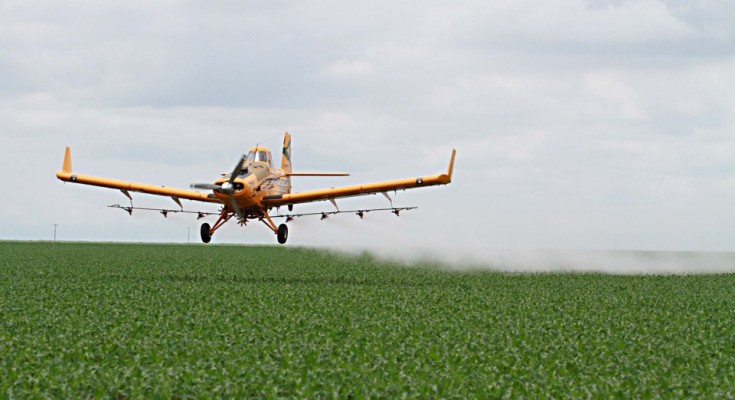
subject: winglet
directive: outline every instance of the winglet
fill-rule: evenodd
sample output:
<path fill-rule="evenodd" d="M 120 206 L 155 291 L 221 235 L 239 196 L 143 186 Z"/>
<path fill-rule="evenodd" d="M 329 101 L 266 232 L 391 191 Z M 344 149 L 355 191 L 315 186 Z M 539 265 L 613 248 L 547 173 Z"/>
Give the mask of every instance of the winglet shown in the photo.
<path fill-rule="evenodd" d="M 453 172 L 455 157 L 456 153 L 456 149 L 454 149 L 452 150 L 452 154 L 451 156 L 447 174 L 449 178 L 450 183 L 451 181 L 451 180 Z"/>
<path fill-rule="evenodd" d="M 456 149 L 453 149 L 448 167 L 447 173 L 445 174 L 437 175 L 436 178 L 437 178 L 439 183 L 442 184 L 446 184 L 444 185 L 451 183 L 453 171 L 456 152 Z"/>
<path fill-rule="evenodd" d="M 62 171 L 67 173 L 71 173 L 72 171 L 71 152 L 70 147 L 66 147 L 65 154 L 62 167 Z"/>

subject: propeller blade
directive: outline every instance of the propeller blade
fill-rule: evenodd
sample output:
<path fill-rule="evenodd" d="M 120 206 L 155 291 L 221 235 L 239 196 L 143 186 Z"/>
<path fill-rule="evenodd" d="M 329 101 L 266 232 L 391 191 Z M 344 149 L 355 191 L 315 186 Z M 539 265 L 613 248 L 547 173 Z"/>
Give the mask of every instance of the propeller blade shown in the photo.
<path fill-rule="evenodd" d="M 213 190 L 217 189 L 221 189 L 221 185 L 212 184 L 206 183 L 194 183 L 190 185 L 191 188 L 200 189 Z"/>
<path fill-rule="evenodd" d="M 228 182 L 222 185 L 221 192 L 229 194 L 229 201 L 230 205 L 237 216 L 239 221 L 243 221 L 244 217 L 243 213 L 234 197 L 234 181 L 241 172 L 245 161 L 244 157 L 240 157 L 239 161 L 231 173 Z"/>
<path fill-rule="evenodd" d="M 241 157 L 238 163 L 231 173 L 228 181 L 224 184 L 196 183 L 192 183 L 190 186 L 191 188 L 207 190 L 218 190 L 224 193 L 232 193 L 233 185 L 235 178 L 241 173 L 245 160 Z"/>
<path fill-rule="evenodd" d="M 238 163 L 230 175 L 229 182 L 232 184 L 237 176 L 239 175 L 242 170 L 242 167 L 245 161 L 246 160 L 242 157 L 241 156 Z"/>
<path fill-rule="evenodd" d="M 242 211 L 237 203 L 237 202 L 232 194 L 230 194 L 229 199 L 230 204 L 237 216 L 239 221 L 242 221 L 244 218 Z"/>

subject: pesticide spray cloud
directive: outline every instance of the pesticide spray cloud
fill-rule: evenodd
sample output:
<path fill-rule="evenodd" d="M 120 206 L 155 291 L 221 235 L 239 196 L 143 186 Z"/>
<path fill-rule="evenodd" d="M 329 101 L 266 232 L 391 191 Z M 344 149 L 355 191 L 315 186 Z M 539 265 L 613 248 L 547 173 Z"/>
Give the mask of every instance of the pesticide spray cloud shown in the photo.
<path fill-rule="evenodd" d="M 602 273 L 628 275 L 649 275 L 735 273 L 735 253 L 699 252 L 618 251 L 536 250 L 494 250 L 465 248 L 457 249 L 374 247 L 372 248 L 340 248 L 338 252 L 353 254 L 366 252 L 384 260 L 396 262 L 411 266 L 426 264 L 437 265 L 448 270 L 465 271 L 487 270 L 491 271 L 536 273 L 571 272 Z"/>
<path fill-rule="evenodd" d="M 735 273 L 735 253 L 721 252 L 603 250 L 535 250 L 528 247 L 505 248 L 484 245 L 485 239 L 477 235 L 468 234 L 464 236 L 479 238 L 473 242 L 466 240 L 460 243 L 451 236 L 460 231 L 452 227 L 437 228 L 432 222 L 437 218 L 426 213 L 407 213 L 398 218 L 390 214 L 372 214 L 363 219 L 347 216 L 330 218 L 320 222 L 319 218 L 298 220 L 294 227 L 293 244 L 319 247 L 342 254 L 355 255 L 366 253 L 383 260 L 395 262 L 409 266 L 427 264 L 447 270 L 466 271 L 488 270 L 493 271 L 541 273 L 546 272 L 583 272 L 632 275 L 653 274 L 700 274 Z M 308 236 L 299 236 L 300 232 L 308 232 Z"/>

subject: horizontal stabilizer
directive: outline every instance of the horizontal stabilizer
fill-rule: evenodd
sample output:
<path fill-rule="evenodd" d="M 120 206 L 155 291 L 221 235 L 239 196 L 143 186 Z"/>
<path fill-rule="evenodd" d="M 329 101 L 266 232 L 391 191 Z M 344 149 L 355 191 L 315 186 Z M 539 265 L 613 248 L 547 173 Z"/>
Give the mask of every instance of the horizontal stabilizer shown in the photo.
<path fill-rule="evenodd" d="M 286 173 L 285 176 L 317 176 L 315 177 L 324 176 L 348 176 L 351 174 L 341 172 L 337 173 L 330 173 L 310 172 L 289 172 L 291 173 Z"/>

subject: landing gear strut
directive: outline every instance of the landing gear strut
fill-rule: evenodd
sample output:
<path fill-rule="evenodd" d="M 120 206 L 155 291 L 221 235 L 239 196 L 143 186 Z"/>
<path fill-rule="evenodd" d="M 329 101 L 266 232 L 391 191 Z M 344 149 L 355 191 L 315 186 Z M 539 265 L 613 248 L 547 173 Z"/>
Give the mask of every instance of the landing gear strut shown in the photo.
<path fill-rule="evenodd" d="M 285 244 L 287 240 L 288 236 L 288 229 L 287 225 L 283 224 L 282 224 L 278 227 L 277 236 L 278 242 L 281 244 Z"/>
<path fill-rule="evenodd" d="M 203 243 L 209 243 L 211 240 L 210 225 L 207 223 L 203 223 L 200 230 L 201 236 Z"/>
<path fill-rule="evenodd" d="M 223 208 L 220 215 L 218 219 L 212 227 L 207 223 L 202 223 L 200 230 L 201 238 L 204 243 L 208 243 L 211 241 L 211 237 L 213 233 L 231 219 L 235 214 L 226 208 Z"/>
<path fill-rule="evenodd" d="M 223 208 L 219 218 L 215 224 L 211 226 L 207 223 L 203 223 L 201 226 L 200 231 L 202 242 L 207 243 L 211 241 L 212 234 L 220 227 L 222 226 L 236 214 L 230 208 Z M 286 224 L 276 225 L 268 214 L 266 209 L 261 209 L 261 212 L 258 218 L 270 229 L 277 235 L 278 243 L 285 244 L 288 238 L 288 228 Z M 247 221 L 246 217 L 242 217 L 239 221 L 243 226 Z"/>

